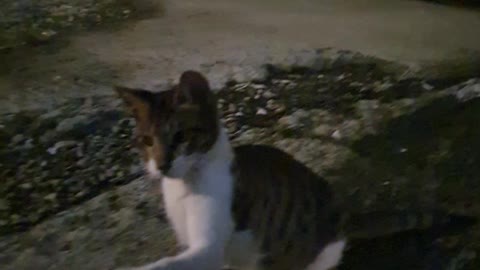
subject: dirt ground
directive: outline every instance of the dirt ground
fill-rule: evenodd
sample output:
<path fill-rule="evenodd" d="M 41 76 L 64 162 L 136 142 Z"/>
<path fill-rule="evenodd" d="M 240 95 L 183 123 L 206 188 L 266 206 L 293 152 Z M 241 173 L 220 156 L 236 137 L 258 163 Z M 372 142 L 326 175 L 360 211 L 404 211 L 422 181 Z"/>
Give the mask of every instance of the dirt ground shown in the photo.
<path fill-rule="evenodd" d="M 418 1 L 393 0 L 331 1 L 306 0 L 298 1 L 265 1 L 203 0 L 188 1 L 150 0 L 155 4 L 162 6 L 162 11 L 157 16 L 123 25 L 121 29 L 87 32 L 53 44 L 34 49 L 28 48 L 2 56 L 2 61 L 9 69 L 0 75 L 0 110 L 5 112 L 28 107 L 50 106 L 68 97 L 110 94 L 110 84 L 114 82 L 148 87 L 154 90 L 162 89 L 184 69 L 199 69 L 207 73 L 214 87 L 218 89 L 229 79 L 241 81 L 262 77 L 265 73 L 261 66 L 266 63 L 292 65 L 310 65 L 315 57 L 315 49 L 330 47 L 340 50 L 344 49 L 398 62 L 416 69 L 427 64 L 436 64 L 443 61 L 466 62 L 467 68 L 429 68 L 425 71 L 435 77 L 438 72 L 445 74 L 453 72 L 472 73 L 472 69 L 479 69 L 471 61 L 479 58 L 476 52 L 480 46 L 480 38 L 477 34 L 480 24 L 479 12 Z"/>
<path fill-rule="evenodd" d="M 480 86 L 480 35 L 480 13 L 465 9 L 406 0 L 274 1 L 193 0 L 177 2 L 157 1 L 164 12 L 151 17 L 65 36 L 43 45 L 1 52 L 0 89 L 0 264 L 8 269 L 108 269 L 147 262 L 174 251 L 174 242 L 157 197 L 153 196 L 148 181 L 144 179 L 129 140 L 133 123 L 123 112 L 119 102 L 112 94 L 111 84 L 117 83 L 159 91 L 171 85 L 184 69 L 197 69 L 205 73 L 218 93 L 220 110 L 234 144 L 258 142 L 274 145 L 292 154 L 330 182 L 346 209 L 368 210 L 389 208 L 403 210 L 441 208 L 458 213 L 480 217 L 479 131 L 478 125 Z M 342 269 L 479 269 L 480 237 L 477 225 L 444 236 L 444 228 L 434 232 L 419 232 L 351 244 Z"/>

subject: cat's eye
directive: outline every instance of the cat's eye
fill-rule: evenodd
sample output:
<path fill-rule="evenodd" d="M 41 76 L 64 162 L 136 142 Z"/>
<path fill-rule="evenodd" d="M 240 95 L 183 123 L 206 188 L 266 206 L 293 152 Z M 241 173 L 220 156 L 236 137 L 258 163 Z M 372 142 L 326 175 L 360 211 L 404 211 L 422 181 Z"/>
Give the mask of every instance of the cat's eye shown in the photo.
<path fill-rule="evenodd" d="M 153 138 L 150 136 L 144 136 L 140 137 L 140 139 L 141 143 L 147 146 L 153 146 Z"/>

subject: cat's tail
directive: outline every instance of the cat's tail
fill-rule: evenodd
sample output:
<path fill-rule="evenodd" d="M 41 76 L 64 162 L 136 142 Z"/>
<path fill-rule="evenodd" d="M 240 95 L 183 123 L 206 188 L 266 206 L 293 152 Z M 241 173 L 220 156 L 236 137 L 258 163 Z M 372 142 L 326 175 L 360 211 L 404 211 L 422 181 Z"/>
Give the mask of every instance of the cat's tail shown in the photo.
<path fill-rule="evenodd" d="M 476 217 L 464 215 L 447 213 L 440 210 L 428 211 L 389 210 L 385 211 L 376 211 L 364 213 L 347 213 L 342 216 L 341 223 L 342 233 L 352 239 L 376 238 L 409 231 L 430 231 L 437 234 L 447 234 L 464 230 L 471 226 L 475 225 L 478 221 Z"/>

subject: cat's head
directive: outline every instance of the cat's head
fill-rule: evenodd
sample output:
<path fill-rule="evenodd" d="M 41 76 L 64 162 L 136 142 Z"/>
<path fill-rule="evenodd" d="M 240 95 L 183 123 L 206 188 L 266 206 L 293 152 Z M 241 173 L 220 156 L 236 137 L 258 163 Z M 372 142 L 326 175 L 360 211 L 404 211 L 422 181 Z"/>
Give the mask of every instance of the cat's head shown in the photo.
<path fill-rule="evenodd" d="M 143 161 L 149 174 L 154 177 L 161 177 L 162 173 L 166 173 L 169 169 L 173 160 L 180 155 L 189 155 L 195 153 L 208 151 L 216 141 L 218 134 L 218 120 L 216 98 L 210 90 L 208 81 L 203 75 L 195 71 L 186 71 L 181 76 L 178 84 L 168 91 L 154 93 L 146 90 L 115 86 L 115 90 L 124 101 L 129 112 L 134 117 L 136 124 L 134 135 L 136 147 L 140 150 Z"/>

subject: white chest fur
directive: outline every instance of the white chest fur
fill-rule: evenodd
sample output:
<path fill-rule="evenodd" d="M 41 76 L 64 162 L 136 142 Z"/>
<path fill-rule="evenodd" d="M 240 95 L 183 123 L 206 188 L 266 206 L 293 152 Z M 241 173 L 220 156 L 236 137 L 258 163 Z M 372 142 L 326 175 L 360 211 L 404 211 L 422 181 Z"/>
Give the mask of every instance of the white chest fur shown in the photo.
<path fill-rule="evenodd" d="M 231 165 L 233 158 L 233 153 L 226 134 L 222 131 L 212 149 L 204 154 L 197 154 L 186 157 L 180 157 L 175 160 L 169 173 L 170 177 L 165 176 L 162 180 L 162 189 L 166 211 L 180 244 L 185 247 L 199 246 L 204 245 L 223 234 L 226 239 L 215 239 L 215 241 L 226 242 L 232 229 L 232 221 L 230 209 L 232 199 L 233 179 L 231 171 Z"/>

